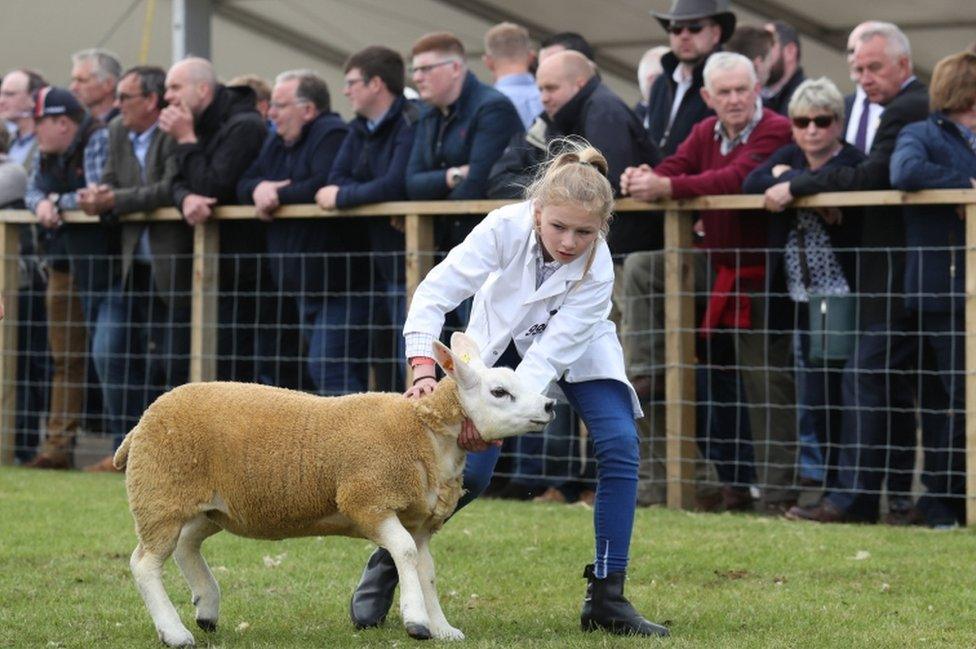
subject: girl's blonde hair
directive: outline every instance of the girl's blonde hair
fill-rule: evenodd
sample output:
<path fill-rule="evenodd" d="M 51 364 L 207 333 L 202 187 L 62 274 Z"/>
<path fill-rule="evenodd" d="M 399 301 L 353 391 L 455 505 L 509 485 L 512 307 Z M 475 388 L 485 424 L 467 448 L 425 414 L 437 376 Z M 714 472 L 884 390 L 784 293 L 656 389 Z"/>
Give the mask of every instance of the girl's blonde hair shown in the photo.
<path fill-rule="evenodd" d="M 567 204 L 578 205 L 587 211 L 601 216 L 601 236 L 606 237 L 609 227 L 614 203 L 613 190 L 607 178 L 608 164 L 603 155 L 583 138 L 565 138 L 555 140 L 549 145 L 550 156 L 548 162 L 540 166 L 533 181 L 526 189 L 526 198 L 533 201 L 538 208 L 554 204 L 563 205 Z"/>

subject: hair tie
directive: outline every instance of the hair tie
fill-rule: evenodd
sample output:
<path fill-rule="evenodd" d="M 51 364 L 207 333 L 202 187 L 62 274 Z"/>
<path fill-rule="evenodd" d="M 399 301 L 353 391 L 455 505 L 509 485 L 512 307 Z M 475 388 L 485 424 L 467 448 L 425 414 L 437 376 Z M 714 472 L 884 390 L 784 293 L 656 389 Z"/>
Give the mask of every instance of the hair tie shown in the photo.
<path fill-rule="evenodd" d="M 607 178 L 607 174 L 599 167 L 588 160 L 581 160 L 577 160 L 578 164 L 589 166 L 598 172 L 602 177 Z"/>

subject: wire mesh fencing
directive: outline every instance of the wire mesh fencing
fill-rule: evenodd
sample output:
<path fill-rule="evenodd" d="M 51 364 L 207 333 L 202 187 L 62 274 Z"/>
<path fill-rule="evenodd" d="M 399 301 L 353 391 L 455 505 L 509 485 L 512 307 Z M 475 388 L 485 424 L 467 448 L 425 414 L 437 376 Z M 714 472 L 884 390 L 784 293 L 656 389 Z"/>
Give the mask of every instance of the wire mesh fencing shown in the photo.
<path fill-rule="evenodd" d="M 786 269 L 786 250 L 682 250 L 693 261 L 695 318 L 695 481 L 700 507 L 787 506 L 805 491 L 824 490 L 863 509 L 867 518 L 883 496 L 889 509 L 907 508 L 920 497 L 938 498 L 950 512 L 960 509 L 964 492 L 964 323 L 961 294 L 914 287 L 896 294 L 861 293 L 851 281 L 825 293 L 798 289 Z M 193 257 L 185 254 L 154 264 L 142 259 L 99 258 L 91 261 L 112 279 L 103 286 L 58 260 L 22 259 L 16 326 L 18 334 L 14 455 L 19 462 L 29 462 L 40 452 L 70 454 L 79 434 L 102 435 L 118 442 L 157 395 L 189 380 L 191 319 L 188 271 Z M 214 377 L 218 380 L 256 382 L 332 396 L 366 390 L 403 391 L 405 384 L 402 331 L 407 299 L 403 252 L 312 255 L 224 255 L 207 261 L 220 269 L 210 295 L 216 302 Z M 665 252 L 649 251 L 618 258 L 615 300 L 628 372 L 646 414 L 638 423 L 642 448 L 638 502 L 652 504 L 666 502 Z M 497 473 L 499 494 L 516 498 L 540 495 L 552 486 L 569 501 L 594 488 L 595 469 L 585 429 L 565 405 L 546 431 L 506 440 Z M 447 317 L 445 336 L 464 327 L 467 310 L 462 306 Z M 948 310 L 930 311 L 910 307 L 921 302 L 941 303 Z M 880 319 L 868 314 L 867 304 L 883 303 Z M 861 249 L 836 251 L 859 263 Z M 919 251 L 893 250 L 887 254 L 901 257 Z M 948 256 L 961 252 L 955 248 L 932 251 Z M 747 269 L 765 268 L 760 277 Z"/>
<path fill-rule="evenodd" d="M 971 247 L 863 249 L 837 247 L 833 267 L 808 249 L 802 264 L 795 240 L 776 250 L 702 250 L 683 227 L 671 229 L 666 249 L 617 257 L 614 312 L 630 378 L 646 415 L 637 423 L 641 448 L 638 503 L 719 509 L 763 509 L 776 512 L 825 494 L 855 520 L 875 520 L 879 514 L 911 514 L 921 503 L 943 521 L 962 520 L 966 502 L 966 349 L 964 263 Z M 14 412 L 3 438 L 5 460 L 28 463 L 44 450 L 60 451 L 77 466 L 79 440 L 97 439 L 107 453 L 157 395 L 190 379 L 253 381 L 331 396 L 367 389 L 401 391 L 408 385 L 401 332 L 410 292 L 438 258 L 408 226 L 406 251 L 310 254 L 210 253 L 205 246 L 183 255 L 91 259 L 83 263 L 7 254 L 5 268 L 17 266 L 15 292 L 8 269 L 4 388 Z M 565 405 L 547 431 L 505 441 L 493 489 L 505 497 L 586 500 L 595 486 L 595 456 L 586 429 Z M 445 337 L 466 325 L 467 309 L 463 305 L 445 321 Z M 867 271 L 886 278 L 882 289 L 859 280 Z M 919 270 L 904 285 L 906 259 Z M 672 223 L 691 224 L 690 214 L 678 215 Z"/>
<path fill-rule="evenodd" d="M 895 249 L 838 248 L 831 251 L 831 262 L 813 268 L 789 246 L 782 249 L 747 250 L 683 249 L 694 276 L 693 290 L 681 296 L 693 302 L 694 372 L 695 456 L 691 458 L 697 506 L 710 509 L 786 511 L 798 502 L 824 496 L 849 520 L 875 521 L 881 512 L 889 516 L 924 514 L 932 525 L 965 521 L 965 293 L 951 280 L 948 262 L 921 269 L 914 285 L 904 286 L 905 260 L 961 259 L 962 247 Z M 640 425 L 642 445 L 641 498 L 648 503 L 664 502 L 667 482 L 664 415 L 665 399 L 664 252 L 634 253 L 621 261 L 622 339 L 631 379 L 650 414 Z M 889 291 L 877 291 L 868 277 L 880 263 Z"/>

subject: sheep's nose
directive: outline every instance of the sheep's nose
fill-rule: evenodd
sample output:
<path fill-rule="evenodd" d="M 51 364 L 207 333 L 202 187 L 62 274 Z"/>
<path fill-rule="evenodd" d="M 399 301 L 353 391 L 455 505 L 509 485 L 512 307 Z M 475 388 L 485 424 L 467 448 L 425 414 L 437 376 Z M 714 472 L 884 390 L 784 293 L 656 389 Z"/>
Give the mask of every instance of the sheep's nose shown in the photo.
<path fill-rule="evenodd" d="M 554 412 L 555 401 L 551 399 L 549 400 L 548 400 L 544 408 L 546 413 L 551 414 Z"/>

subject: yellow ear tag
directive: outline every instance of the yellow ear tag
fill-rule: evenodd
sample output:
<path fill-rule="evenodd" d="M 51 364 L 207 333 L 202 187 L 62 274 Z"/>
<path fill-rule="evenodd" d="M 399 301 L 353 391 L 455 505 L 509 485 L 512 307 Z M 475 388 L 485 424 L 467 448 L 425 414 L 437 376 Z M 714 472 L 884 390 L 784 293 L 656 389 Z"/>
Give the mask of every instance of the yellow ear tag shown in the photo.
<path fill-rule="evenodd" d="M 461 355 L 461 360 L 466 364 L 470 364 L 471 357 L 470 354 L 465 354 Z"/>

